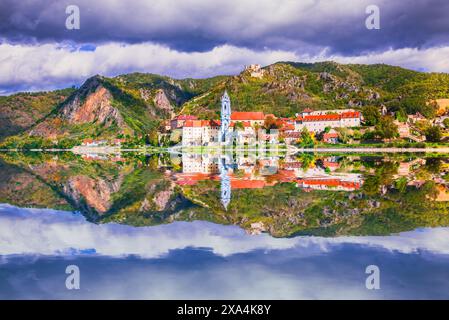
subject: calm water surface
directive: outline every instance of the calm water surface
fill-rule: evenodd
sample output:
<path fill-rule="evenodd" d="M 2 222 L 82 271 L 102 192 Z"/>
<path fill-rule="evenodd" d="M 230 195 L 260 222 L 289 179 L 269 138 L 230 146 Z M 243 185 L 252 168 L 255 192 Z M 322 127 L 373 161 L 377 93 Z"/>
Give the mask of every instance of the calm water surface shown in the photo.
<path fill-rule="evenodd" d="M 213 299 L 218 298 L 279 299 L 370 299 L 449 298 L 449 158 L 408 154 L 384 155 L 254 154 L 227 155 L 175 154 L 146 155 L 126 154 L 107 156 L 93 154 L 81 156 L 68 153 L 1 153 L 0 162 L 0 299 L 164 299 Z M 81 275 L 80 290 L 66 290 L 67 265 L 78 265 Z M 380 290 L 367 290 L 365 268 L 375 264 L 380 270 Z"/>

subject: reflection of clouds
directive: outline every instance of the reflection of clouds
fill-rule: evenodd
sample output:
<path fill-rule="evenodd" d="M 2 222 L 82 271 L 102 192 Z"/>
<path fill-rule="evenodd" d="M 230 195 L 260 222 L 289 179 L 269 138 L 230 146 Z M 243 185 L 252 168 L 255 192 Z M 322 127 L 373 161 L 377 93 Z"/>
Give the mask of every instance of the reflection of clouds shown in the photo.
<path fill-rule="evenodd" d="M 322 272 L 319 267 L 321 260 L 303 261 L 287 258 L 288 263 L 269 262 L 260 255 L 245 257 L 233 256 L 226 260 L 218 258 L 207 252 L 195 252 L 187 249 L 179 258 L 176 253 L 170 255 L 163 260 L 101 257 L 92 258 L 86 257 L 68 261 L 66 257 L 56 259 L 47 257 L 32 261 L 25 259 L 10 259 L 9 263 L 2 266 L 7 272 L 0 276 L 0 299 L 55 299 L 220 299 L 339 299 L 344 298 L 357 299 L 382 297 L 384 292 L 369 292 L 364 287 L 364 276 L 362 267 L 355 269 L 347 259 L 349 265 L 340 265 L 345 278 L 336 276 L 335 272 Z M 64 288 L 65 275 L 64 271 L 67 264 L 76 264 L 81 269 L 81 291 L 69 291 Z M 12 284 L 5 287 L 5 283 Z"/>
<path fill-rule="evenodd" d="M 425 229 L 388 237 L 343 237 L 335 238 L 301 237 L 286 239 L 276 239 L 266 234 L 250 236 L 236 226 L 225 226 L 204 222 L 177 222 L 166 225 L 138 228 L 114 224 L 97 225 L 86 222 L 83 217 L 69 212 L 41 209 L 25 209 L 0 204 L 0 299 L 237 299 L 312 299 L 447 298 L 449 283 L 449 257 L 433 254 L 406 254 L 422 250 L 445 254 L 449 252 L 448 236 L 449 228 Z M 68 264 L 76 264 L 81 269 L 81 290 L 71 291 L 65 289 L 65 269 Z M 377 264 L 381 270 L 381 290 L 370 291 L 365 288 L 365 267 L 370 264 Z M 99 255 L 93 256 L 77 254 L 94 250 Z M 210 248 L 210 250 L 200 250 L 195 248 Z"/>
<path fill-rule="evenodd" d="M 376 246 L 405 253 L 415 252 L 421 250 L 445 254 L 449 254 L 449 228 L 423 229 L 391 236 L 379 237 L 348 237 L 328 238 L 314 237 L 274 238 L 266 234 L 250 236 L 236 226 L 224 226 L 201 221 L 191 222 L 177 222 L 166 225 L 136 228 L 129 226 L 113 224 L 97 225 L 88 222 L 81 216 L 67 212 L 43 209 L 23 209 L 4 204 L 0 206 L 0 255 L 28 254 L 69 256 L 74 254 L 95 252 L 99 255 L 111 256 L 135 255 L 147 258 L 158 257 L 167 253 L 171 250 L 193 247 L 200 248 L 210 248 L 215 255 L 228 256 L 240 253 L 246 253 L 256 250 L 293 250 L 303 256 L 332 251 L 332 248 L 346 244 L 355 244 L 369 246 Z"/>

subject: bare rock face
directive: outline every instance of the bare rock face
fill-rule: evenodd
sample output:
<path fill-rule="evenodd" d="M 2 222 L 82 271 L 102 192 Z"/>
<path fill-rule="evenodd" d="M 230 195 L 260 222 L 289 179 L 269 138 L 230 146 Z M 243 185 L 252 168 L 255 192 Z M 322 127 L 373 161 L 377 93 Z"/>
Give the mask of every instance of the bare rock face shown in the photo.
<path fill-rule="evenodd" d="M 147 191 L 150 196 L 147 196 L 142 202 L 140 207 L 139 212 L 158 211 L 163 211 L 169 206 L 174 190 L 175 185 L 171 180 L 168 185 L 162 190 L 155 193 L 153 193 L 157 187 L 154 184 L 149 186 Z"/>
<path fill-rule="evenodd" d="M 110 208 L 112 204 L 112 194 L 118 191 L 121 185 L 121 181 L 112 182 L 101 179 L 96 179 L 86 176 L 76 176 L 71 178 L 64 187 L 64 192 L 77 202 L 84 199 L 88 206 L 93 208 L 100 214 L 107 212 Z"/>
<path fill-rule="evenodd" d="M 322 72 L 319 74 L 319 78 L 320 80 L 331 81 L 335 81 L 335 77 L 331 74 L 327 72 Z"/>
<path fill-rule="evenodd" d="M 153 99 L 154 104 L 160 109 L 168 111 L 168 112 L 173 113 L 173 107 L 170 101 L 164 91 L 165 90 L 159 89 L 156 92 L 155 96 Z"/>
<path fill-rule="evenodd" d="M 170 189 L 162 191 L 156 194 L 154 200 L 153 200 L 155 204 L 158 211 L 161 211 L 165 209 L 173 193 L 173 191 L 171 187 Z"/>
<path fill-rule="evenodd" d="M 40 123 L 29 132 L 29 135 L 36 136 L 42 136 L 51 139 L 57 139 L 57 137 L 65 134 L 62 124 L 65 122 L 72 124 L 95 123 L 107 127 L 114 123 L 121 128 L 125 127 L 126 125 L 118 109 L 112 106 L 113 96 L 102 84 L 101 77 L 96 76 L 87 80 L 83 86 L 72 96 L 65 102 L 56 116 L 47 118 L 46 120 Z"/>
<path fill-rule="evenodd" d="M 111 105 L 112 97 L 110 93 L 107 89 L 100 85 L 92 93 L 88 94 L 84 101 L 81 101 L 81 96 L 77 96 L 62 108 L 61 112 L 62 116 L 70 122 L 74 124 L 98 122 L 105 125 L 109 125 L 116 121 L 119 126 L 122 126 L 124 122 L 118 110 Z"/>

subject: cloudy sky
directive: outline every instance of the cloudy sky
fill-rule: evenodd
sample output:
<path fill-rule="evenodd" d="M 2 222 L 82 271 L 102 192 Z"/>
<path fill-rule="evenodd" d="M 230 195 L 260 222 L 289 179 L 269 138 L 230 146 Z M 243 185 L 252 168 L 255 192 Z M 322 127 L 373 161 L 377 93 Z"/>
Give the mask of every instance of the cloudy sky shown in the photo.
<path fill-rule="evenodd" d="M 422 229 L 391 236 L 373 237 L 343 237 L 329 238 L 313 237 L 273 238 L 266 234 L 252 236 L 235 226 L 225 226 L 199 221 L 191 223 L 179 222 L 159 226 L 135 228 L 130 226 L 111 224 L 96 225 L 88 222 L 79 214 L 45 209 L 29 209 L 0 204 L 0 299 L 96 299 L 165 299 L 318 299 L 375 299 L 380 298 L 399 299 L 448 298 L 449 270 L 449 228 Z M 67 291 L 64 285 L 66 277 L 65 268 L 74 264 L 80 268 L 81 290 Z M 380 290 L 367 290 L 365 286 L 367 265 L 377 265 L 380 271 Z"/>
<path fill-rule="evenodd" d="M 0 204 L 0 256 L 19 255 L 51 255 L 64 256 L 88 252 L 92 252 L 98 255 L 118 257 L 133 255 L 145 258 L 155 258 L 162 257 L 173 250 L 189 248 L 208 248 L 216 255 L 223 257 L 251 252 L 255 250 L 267 251 L 296 249 L 301 256 L 314 255 L 332 251 L 336 247 L 343 244 L 359 245 L 382 248 L 386 250 L 408 254 L 424 251 L 449 256 L 449 242 L 444 240 L 449 239 L 449 228 L 421 229 L 390 236 L 380 237 L 375 236 L 357 237 L 344 236 L 332 238 L 314 237 L 277 238 L 264 234 L 253 236 L 247 235 L 244 230 L 236 226 L 225 226 L 202 221 L 190 222 L 178 222 L 165 225 L 137 228 L 130 226 L 114 224 L 94 224 L 87 222 L 82 215 L 48 209 L 36 209 L 20 208 L 5 204 Z"/>
<path fill-rule="evenodd" d="M 100 74 L 111 76 L 134 71 L 158 73 L 175 77 L 205 77 L 220 74 L 234 74 L 239 72 L 245 64 L 258 63 L 265 65 L 282 60 L 309 61 L 334 60 L 346 63 L 387 63 L 423 71 L 449 72 L 449 2 L 445 0 L 237 0 L 216 1 L 208 0 L 74 0 L 31 0 L 27 1 L 1 0 L 0 5 L 0 93 L 9 93 L 22 90 L 39 90 L 78 85 L 91 75 Z M 80 11 L 80 29 L 66 29 L 67 5 L 77 5 Z M 368 6 L 377 5 L 380 13 L 380 29 L 367 29 L 365 22 L 370 14 L 365 12 Z"/>

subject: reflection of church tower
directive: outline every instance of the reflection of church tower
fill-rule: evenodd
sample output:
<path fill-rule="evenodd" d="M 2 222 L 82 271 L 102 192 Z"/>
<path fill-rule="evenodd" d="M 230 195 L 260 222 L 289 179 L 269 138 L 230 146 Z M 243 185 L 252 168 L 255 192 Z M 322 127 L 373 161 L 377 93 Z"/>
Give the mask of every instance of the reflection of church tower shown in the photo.
<path fill-rule="evenodd" d="M 226 165 L 226 160 L 227 159 L 223 158 L 218 160 L 220 161 L 219 167 L 220 171 L 221 189 L 221 201 L 225 209 L 227 211 L 227 207 L 230 202 L 231 198 L 231 191 L 230 178 L 228 174 L 228 169 Z"/>
<path fill-rule="evenodd" d="M 226 89 L 221 99 L 221 106 L 222 104 L 221 113 L 221 127 L 220 138 L 220 142 L 225 142 L 226 136 L 229 130 L 231 114 L 231 106 L 230 99 L 228 95 Z"/>

